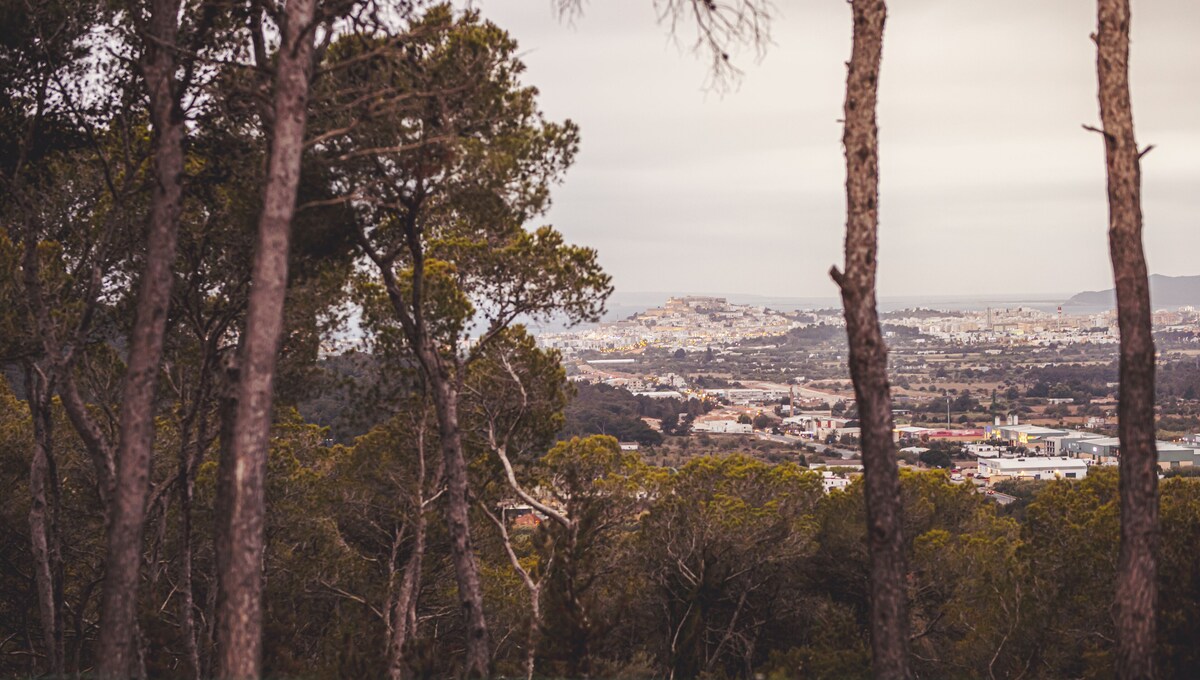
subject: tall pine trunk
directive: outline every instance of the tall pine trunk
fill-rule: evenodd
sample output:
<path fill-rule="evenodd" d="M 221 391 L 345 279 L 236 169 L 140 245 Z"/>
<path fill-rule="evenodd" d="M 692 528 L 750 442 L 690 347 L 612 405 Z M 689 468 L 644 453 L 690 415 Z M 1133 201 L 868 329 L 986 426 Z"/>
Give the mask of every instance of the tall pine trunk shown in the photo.
<path fill-rule="evenodd" d="M 121 407 L 116 479 L 112 495 L 98 653 L 97 675 L 102 678 L 128 678 L 137 656 L 135 637 L 142 542 L 150 480 L 154 432 L 155 394 L 171 292 L 182 188 L 184 123 L 175 80 L 179 0 L 155 0 L 152 4 L 142 63 L 150 104 L 150 115 L 155 135 L 154 176 L 145 264 L 131 339 Z"/>
<path fill-rule="evenodd" d="M 45 649 L 47 669 L 51 677 L 64 678 L 64 656 L 61 546 L 58 530 L 59 487 L 52 445 L 50 386 L 44 376 L 31 364 L 26 366 L 26 395 L 34 431 L 34 447 L 30 465 L 30 485 L 31 503 L 29 515 L 31 550 L 34 561 L 34 578 Z"/>
<path fill-rule="evenodd" d="M 442 475 L 446 488 L 446 506 L 444 516 L 450 538 L 452 557 L 466 631 L 466 655 L 463 672 L 465 677 L 490 677 L 489 639 L 483 605 L 482 584 L 470 532 L 470 497 L 468 468 L 464 454 L 458 415 L 459 395 L 465 367 L 456 358 L 453 372 L 448 369 L 430 332 L 424 315 L 423 282 L 424 253 L 420 233 L 411 218 L 405 226 L 414 275 L 411 300 L 407 300 L 396 279 L 393 261 L 382 258 L 367 247 L 366 252 L 378 267 L 390 301 L 429 386 L 439 430 L 439 443 L 442 455 Z"/>
<path fill-rule="evenodd" d="M 842 291 L 849 348 L 849 364 L 860 419 L 870 568 L 870 611 L 873 670 L 875 678 L 898 679 L 909 678 L 906 568 L 902 530 L 902 509 L 887 369 L 887 354 L 876 309 L 876 277 L 879 173 L 876 109 L 884 27 L 887 13 L 885 0 L 852 0 L 853 46 L 848 72 L 844 110 L 844 147 L 846 162 L 847 217 L 844 274 L 835 267 L 830 273 Z"/>
<path fill-rule="evenodd" d="M 1100 109 L 1105 145 L 1109 215 L 1109 245 L 1114 274 L 1120 335 L 1119 404 L 1120 473 L 1121 539 L 1117 573 L 1115 611 L 1117 639 L 1117 672 L 1125 680 L 1153 678 L 1156 626 L 1156 558 L 1158 523 L 1157 458 L 1155 443 L 1155 358 L 1147 268 L 1142 243 L 1142 215 L 1140 197 L 1140 155 L 1135 139 L 1128 75 L 1130 11 L 1129 0 L 1099 0 L 1096 41 Z"/>
<path fill-rule="evenodd" d="M 217 546 L 220 568 L 217 620 L 218 658 L 217 676 L 226 679 L 245 679 L 261 677 L 262 585 L 265 507 L 264 488 L 271 422 L 276 359 L 283 335 L 283 310 L 287 287 L 289 243 L 299 184 L 313 56 L 316 0 L 289 0 L 284 9 L 280 27 L 282 37 L 275 74 L 270 154 L 239 368 L 238 399 L 229 458 L 223 467 L 229 472 L 220 490 L 225 497 L 220 505 L 227 515 L 219 519 Z"/>
<path fill-rule="evenodd" d="M 464 676 L 469 677 L 489 677 L 490 671 L 489 642 L 483 608 L 482 587 L 478 565 L 472 544 L 469 519 L 470 499 L 468 471 L 464 455 L 458 417 L 458 390 L 453 379 L 436 368 L 429 375 L 438 420 L 447 494 L 446 521 L 451 542 L 452 556 L 466 630 L 466 657 L 464 661 Z M 430 348 L 426 353 L 430 358 L 428 365 L 437 367 L 438 363 Z"/>

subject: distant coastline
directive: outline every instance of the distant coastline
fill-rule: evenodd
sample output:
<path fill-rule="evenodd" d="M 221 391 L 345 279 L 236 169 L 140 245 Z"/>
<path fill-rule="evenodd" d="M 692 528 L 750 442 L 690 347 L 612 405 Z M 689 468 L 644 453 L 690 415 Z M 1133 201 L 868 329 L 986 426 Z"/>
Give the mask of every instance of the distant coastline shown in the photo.
<path fill-rule="evenodd" d="M 1184 306 L 1200 306 L 1200 276 L 1181 276 L 1175 277 L 1155 274 L 1149 277 L 1150 290 L 1152 303 L 1155 309 L 1172 309 Z M 1088 291 L 1075 294 L 1063 304 L 1066 309 L 1073 311 L 1080 307 L 1099 307 L 1103 309 L 1111 309 L 1115 307 L 1115 291 L 1111 289 L 1100 291 Z"/>
<path fill-rule="evenodd" d="M 906 309 L 925 308 L 945 311 L 960 312 L 1023 307 L 1052 313 L 1060 307 L 1068 314 L 1094 314 L 1113 309 L 1115 298 L 1111 290 L 1074 293 L 966 295 L 927 295 L 881 296 L 878 300 L 878 311 L 884 313 Z M 617 291 L 610 297 L 602 321 L 607 322 L 621 320 L 662 305 L 668 298 L 695 295 L 721 297 L 734 304 L 759 306 L 786 312 L 841 308 L 842 302 L 838 297 L 797 297 L 703 291 Z M 1173 277 L 1151 275 L 1151 284 L 1155 309 L 1176 309 L 1187 304 L 1200 305 L 1200 296 L 1180 293 L 1181 287 L 1200 289 L 1200 277 Z M 529 325 L 534 332 L 558 332 L 568 327 L 562 322 L 551 322 Z"/>
<path fill-rule="evenodd" d="M 602 322 L 618 321 L 662 305 L 668 298 L 695 295 L 721 297 L 733 304 L 760 306 L 787 312 L 828 309 L 841 309 L 842 303 L 838 297 L 791 297 L 748 294 L 681 291 L 663 292 L 617 292 L 610 296 Z M 1071 294 L 1023 295 L 999 295 L 969 296 L 885 296 L 878 299 L 878 311 L 885 312 L 917 308 L 927 308 L 948 311 L 969 311 L 1023 307 L 1053 312 Z M 535 332 L 556 332 L 568 328 L 564 323 L 551 322 L 530 325 Z M 1103 311 L 1104 307 L 1089 310 L 1085 307 L 1072 308 L 1072 313 L 1085 313 L 1092 311 Z"/>
<path fill-rule="evenodd" d="M 698 293 L 682 292 L 637 292 L 625 293 L 616 291 L 610 299 L 605 320 L 617 320 L 662 304 L 667 298 L 691 295 L 710 295 L 724 298 L 734 304 L 762 306 L 783 311 L 796 311 L 841 308 L 842 300 L 836 297 L 792 297 L 729 293 Z M 1056 293 L 1043 295 L 1028 295 L 1006 294 L 969 296 L 965 295 L 932 295 L 882 296 L 877 300 L 880 313 L 915 308 L 929 308 L 948 311 L 965 311 L 984 310 L 989 307 L 998 308 L 1028 307 L 1048 311 L 1052 310 L 1069 298 L 1071 294 Z"/>

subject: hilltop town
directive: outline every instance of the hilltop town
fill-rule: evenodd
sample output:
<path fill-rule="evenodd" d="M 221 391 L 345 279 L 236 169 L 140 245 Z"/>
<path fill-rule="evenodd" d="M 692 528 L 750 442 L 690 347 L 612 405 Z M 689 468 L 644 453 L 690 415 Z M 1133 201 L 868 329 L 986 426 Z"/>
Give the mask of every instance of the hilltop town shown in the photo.
<path fill-rule="evenodd" d="M 783 311 L 761 306 L 730 303 L 726 298 L 709 296 L 670 297 L 662 305 L 617 321 L 607 322 L 580 329 L 540 334 L 541 344 L 562 350 L 565 355 L 587 350 L 611 353 L 636 351 L 644 347 L 688 349 L 725 346 L 751 339 L 774 337 L 793 329 L 817 326 L 843 326 L 842 309 Z M 919 334 L 914 344 L 933 343 L 990 344 L 1039 347 L 1061 344 L 1114 344 L 1117 340 L 1116 310 L 1086 313 L 1069 313 L 1060 306 L 1054 312 L 1028 307 L 993 308 L 965 311 L 947 311 L 919 308 L 886 313 L 881 315 L 888 324 Z M 1195 330 L 1200 321 L 1200 310 L 1189 305 L 1153 313 L 1155 328 L 1164 332 L 1186 332 Z"/>

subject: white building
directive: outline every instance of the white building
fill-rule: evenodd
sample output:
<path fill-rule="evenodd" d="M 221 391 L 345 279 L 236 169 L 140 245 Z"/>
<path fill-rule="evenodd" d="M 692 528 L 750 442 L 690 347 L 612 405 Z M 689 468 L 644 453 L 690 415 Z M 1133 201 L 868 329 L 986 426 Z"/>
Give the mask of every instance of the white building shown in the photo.
<path fill-rule="evenodd" d="M 1047 455 L 1069 455 L 1069 448 L 1068 443 L 1074 441 L 1104 439 L 1105 435 L 1098 434 L 1074 430 L 1068 430 L 1059 435 L 1052 435 L 1044 438 Z"/>
<path fill-rule="evenodd" d="M 821 471 L 822 477 L 822 484 L 824 492 L 827 494 L 834 490 L 844 490 L 850 485 L 851 481 L 848 475 L 839 474 L 828 470 Z"/>
<path fill-rule="evenodd" d="M 1012 424 L 985 428 L 985 435 L 990 439 L 1003 441 L 1012 447 L 1023 446 L 1041 455 L 1050 453 L 1048 439 L 1054 437 L 1061 437 L 1068 433 L 1064 430 L 1030 425 Z"/>
<path fill-rule="evenodd" d="M 740 423 L 735 420 L 698 420 L 693 423 L 691 428 L 693 432 L 702 432 L 732 434 L 753 434 L 753 426 L 749 423 Z"/>
<path fill-rule="evenodd" d="M 1081 459 L 1064 457 L 1024 457 L 1015 459 L 995 458 L 979 458 L 978 476 L 988 477 L 989 484 L 1008 479 L 1029 479 L 1042 480 L 1065 479 L 1081 479 L 1087 476 L 1088 464 Z"/>
<path fill-rule="evenodd" d="M 663 399 L 672 398 L 681 400 L 685 400 L 685 398 L 679 391 L 640 391 L 638 392 L 633 392 L 634 396 L 645 396 L 654 399 Z"/>
<path fill-rule="evenodd" d="M 799 414 L 784 418 L 782 424 L 786 429 L 795 430 L 803 437 L 823 440 L 828 434 L 834 433 L 841 437 L 840 430 L 844 430 L 850 421 L 845 418 L 834 417 L 828 413 L 816 412 L 803 412 Z"/>
<path fill-rule="evenodd" d="M 988 444 L 969 444 L 964 447 L 968 453 L 978 458 L 999 458 L 1002 454 L 1002 447 Z"/>

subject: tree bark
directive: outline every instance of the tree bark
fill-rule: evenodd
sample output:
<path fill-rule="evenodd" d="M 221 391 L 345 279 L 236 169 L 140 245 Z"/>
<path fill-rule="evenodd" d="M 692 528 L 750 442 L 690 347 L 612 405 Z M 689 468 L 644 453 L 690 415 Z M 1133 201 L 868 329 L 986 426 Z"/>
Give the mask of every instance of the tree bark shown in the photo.
<path fill-rule="evenodd" d="M 196 627 L 193 576 L 192 525 L 192 504 L 194 493 L 194 474 L 186 466 L 188 462 L 182 461 L 179 484 L 180 506 L 180 559 L 178 581 L 180 596 L 179 606 L 180 614 L 180 625 L 185 655 L 193 677 L 198 680 L 202 677 Z"/>
<path fill-rule="evenodd" d="M 98 653 L 97 676 L 103 678 L 127 678 L 137 659 L 135 635 L 143 533 L 149 489 L 154 432 L 155 394 L 171 293 L 182 189 L 184 123 L 177 92 L 175 47 L 179 28 L 180 0 L 153 0 L 142 65 L 149 95 L 151 120 L 155 134 L 154 183 L 152 194 L 146 260 L 132 334 L 121 407 L 116 479 L 112 495 Z"/>
<path fill-rule="evenodd" d="M 111 443 L 89 412 L 70 371 L 70 366 L 59 366 L 57 378 L 59 383 L 58 390 L 66 415 L 83 442 L 92 461 L 99 498 L 107 515 L 109 511 L 115 475 L 115 461 Z"/>
<path fill-rule="evenodd" d="M 426 542 L 427 522 L 425 515 L 426 454 L 425 443 L 425 416 L 423 412 L 417 436 L 418 470 L 416 508 L 411 551 L 404 564 L 400 585 L 388 605 L 389 633 L 387 644 L 388 676 L 391 680 L 403 680 L 408 674 L 406 651 L 409 641 L 416 632 L 417 622 L 417 610 Z M 402 530 L 397 528 L 394 537 L 391 565 L 395 565 L 395 556 L 399 546 Z M 440 480 L 441 474 L 435 474 L 435 480 Z"/>
<path fill-rule="evenodd" d="M 847 168 L 847 218 L 844 274 L 835 267 L 830 273 L 842 291 L 849 346 L 849 365 L 860 415 L 870 569 L 870 607 L 873 671 L 875 678 L 900 679 L 909 678 L 906 579 L 899 477 L 894 444 L 890 391 L 887 375 L 887 354 L 876 310 L 876 274 L 878 211 L 878 150 L 876 108 L 886 10 L 885 0 L 852 0 L 853 44 L 847 79 L 843 141 Z"/>
<path fill-rule="evenodd" d="M 271 421 L 276 359 L 283 335 L 283 308 L 287 289 L 289 241 L 299 184 L 313 59 L 316 0 L 289 0 L 284 9 L 280 27 L 282 37 L 275 74 L 270 154 L 241 356 L 237 409 L 229 455 L 227 484 L 222 486 L 226 516 L 221 518 L 216 549 L 221 553 L 218 604 L 218 678 L 245 680 L 261 676 L 262 567 L 265 504 L 264 487 Z"/>
<path fill-rule="evenodd" d="M 423 510 L 419 510 L 415 522 L 412 549 L 404 564 L 400 585 L 389 606 L 389 614 L 391 622 L 387 647 L 388 669 L 388 677 L 392 680 L 403 680 L 407 675 L 406 651 L 409 641 L 416 631 L 416 616 L 426 538 L 426 521 Z"/>
<path fill-rule="evenodd" d="M 1140 155 L 1135 139 L 1128 75 L 1130 9 L 1129 0 L 1099 0 L 1096 40 L 1100 112 L 1105 143 L 1109 213 L 1109 245 L 1114 274 L 1120 335 L 1119 402 L 1120 475 L 1121 537 L 1116 586 L 1115 619 L 1117 638 L 1117 672 L 1125 680 L 1154 677 L 1157 590 L 1156 581 L 1156 555 L 1158 536 L 1157 457 L 1155 442 L 1155 358 L 1147 268 L 1142 243 L 1142 215 L 1140 199 Z"/>
<path fill-rule="evenodd" d="M 451 378 L 436 368 L 429 377 L 434 394 L 447 490 L 446 522 L 451 541 L 452 556 L 467 635 L 464 673 L 465 677 L 489 677 L 490 671 L 487 628 L 483 610 L 482 588 L 477 561 L 472 544 L 469 522 L 469 478 L 463 451 L 457 411 L 458 403 L 458 392 Z M 431 364 L 436 366 L 439 362 L 430 355 Z"/>
<path fill-rule="evenodd" d="M 30 484 L 31 502 L 29 518 L 36 590 L 49 675 L 56 678 L 64 678 L 64 655 L 61 548 L 58 533 L 58 482 L 52 447 L 50 387 L 45 376 L 29 364 L 26 368 L 26 395 L 34 431 L 34 447 L 30 465 Z"/>
<path fill-rule="evenodd" d="M 190 396 L 191 402 L 183 412 L 178 424 L 180 435 L 176 484 L 180 502 L 179 515 L 179 557 L 177 581 L 180 631 L 183 639 L 184 655 L 192 675 L 197 680 L 203 677 L 197 625 L 193 567 L 193 508 L 196 472 L 201 461 L 215 439 L 211 431 L 211 405 L 214 399 L 214 382 L 218 380 L 217 353 L 218 338 L 213 335 L 201 333 L 198 338 L 201 346 L 201 358 L 198 376 Z M 216 399 L 219 417 L 224 394 L 219 394 Z M 184 392 L 180 389 L 179 398 L 182 405 L 187 400 Z"/>
<path fill-rule="evenodd" d="M 72 371 L 73 353 L 64 352 L 58 329 L 51 317 L 51 306 L 47 301 L 42 287 L 38 232 L 35 220 L 29 219 L 24 239 L 22 263 L 22 276 L 27 300 L 37 333 L 40 337 L 42 351 L 48 358 L 51 374 L 49 378 L 55 383 L 68 419 L 80 437 L 92 460 L 95 473 L 98 495 L 103 506 L 107 525 L 115 468 L 113 450 L 109 440 L 90 413 L 80 393 Z M 85 304 L 94 305 L 96 300 L 90 299 Z"/>
<path fill-rule="evenodd" d="M 219 602 L 222 592 L 221 579 L 228 567 L 227 524 L 230 513 L 230 490 L 233 484 L 233 474 L 234 460 L 231 454 L 238 408 L 240 377 L 238 364 L 242 349 L 240 340 L 236 353 L 226 356 L 221 367 L 222 375 L 218 405 L 218 467 L 213 512 L 215 523 L 213 530 L 214 537 L 215 587 L 211 587 L 206 605 L 210 623 L 207 630 L 207 641 L 200 661 L 206 677 L 215 677 L 218 661 L 218 632 L 220 625 L 217 615 Z M 238 334 L 241 339 L 245 339 L 245 328 L 241 327 Z"/>

